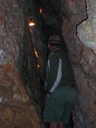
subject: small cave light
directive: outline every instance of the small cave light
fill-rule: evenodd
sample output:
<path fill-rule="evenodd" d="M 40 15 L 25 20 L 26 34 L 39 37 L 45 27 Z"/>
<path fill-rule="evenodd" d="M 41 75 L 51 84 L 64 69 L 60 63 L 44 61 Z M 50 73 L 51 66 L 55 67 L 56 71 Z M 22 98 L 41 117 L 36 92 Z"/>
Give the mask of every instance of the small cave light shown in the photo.
<path fill-rule="evenodd" d="M 35 23 L 31 17 L 30 17 L 28 23 L 30 28 L 31 27 L 35 25 Z"/>
<path fill-rule="evenodd" d="M 34 52 L 37 59 L 39 57 L 38 52 L 37 53 L 36 48 L 34 48 Z"/>
<path fill-rule="evenodd" d="M 40 69 L 40 65 L 38 63 L 37 65 L 37 69 Z"/>
<path fill-rule="evenodd" d="M 43 11 L 42 7 L 41 6 L 39 12 L 41 15 Z"/>

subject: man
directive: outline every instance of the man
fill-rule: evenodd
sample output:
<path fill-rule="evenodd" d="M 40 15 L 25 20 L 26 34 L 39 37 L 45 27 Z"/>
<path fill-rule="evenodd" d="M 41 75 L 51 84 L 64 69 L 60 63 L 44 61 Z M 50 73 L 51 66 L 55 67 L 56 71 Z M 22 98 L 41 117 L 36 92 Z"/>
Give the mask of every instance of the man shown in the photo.
<path fill-rule="evenodd" d="M 67 56 L 61 48 L 60 48 L 62 43 L 60 42 L 59 37 L 60 36 L 50 36 L 49 38 L 48 45 L 49 53 L 48 60 L 46 68 L 46 76 L 45 87 L 47 99 L 46 100 L 43 114 L 44 116 L 44 121 L 48 123 L 50 128 L 66 128 L 66 125 L 69 121 L 72 111 L 73 108 L 76 102 L 76 98 L 77 94 L 74 84 L 75 86 L 75 82 L 73 72 L 71 65 L 71 64 L 68 57 Z"/>

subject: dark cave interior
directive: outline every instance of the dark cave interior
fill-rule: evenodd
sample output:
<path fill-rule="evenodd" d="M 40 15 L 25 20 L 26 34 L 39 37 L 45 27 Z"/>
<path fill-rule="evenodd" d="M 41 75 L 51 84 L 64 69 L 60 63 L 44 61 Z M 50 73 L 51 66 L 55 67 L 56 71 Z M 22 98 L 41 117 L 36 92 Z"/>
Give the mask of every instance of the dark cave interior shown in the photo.
<path fill-rule="evenodd" d="M 25 81 L 30 88 L 31 83 L 30 82 L 32 77 L 32 73 L 31 70 L 28 70 L 32 67 L 28 68 L 28 67 L 30 64 L 28 64 L 28 59 L 26 58 L 29 58 L 31 64 L 32 64 L 32 58 L 30 57 L 35 56 L 31 53 L 35 54 L 31 51 L 34 51 L 38 53 L 39 57 L 36 58 L 36 55 L 35 58 L 35 65 L 42 65 L 39 69 L 38 71 L 38 68 L 36 68 L 37 75 L 38 73 L 39 70 L 39 75 L 40 78 L 44 76 L 45 74 L 44 70 L 46 61 L 47 59 L 47 52 L 48 54 L 47 45 L 46 46 L 48 38 L 51 35 L 59 35 L 60 39 L 62 43 L 62 46 L 67 54 L 68 50 L 61 31 L 62 15 L 60 2 L 59 1 L 55 1 L 39 0 L 27 0 L 29 1 L 24 1 L 23 10 L 24 17 L 25 21 L 25 28 L 23 40 L 23 45 L 24 49 L 21 49 L 21 57 L 20 59 L 24 61 L 20 63 L 22 71 L 22 75 Z M 31 29 L 32 29 L 30 32 L 30 28 L 28 25 L 28 21 L 30 18 L 30 16 L 35 23 L 35 27 L 34 25 Z M 67 16 L 66 12 L 63 13 L 64 17 L 68 17 Z M 29 46 L 28 42 L 30 42 L 30 46 Z M 34 90 L 35 89 L 30 89 L 33 90 L 32 92 L 34 92 Z M 30 49 L 29 47 L 31 46 L 31 50 L 28 49 Z M 66 9 L 63 10 L 66 11 Z M 41 13 L 40 11 L 41 8 Z M 24 70 L 25 68 L 25 72 Z M 26 75 L 27 73 L 27 77 Z"/>
<path fill-rule="evenodd" d="M 35 21 L 38 28 L 41 29 L 42 33 L 43 33 L 42 40 L 45 41 L 47 40 L 45 39 L 47 39 L 49 35 L 60 35 L 61 37 L 62 42 L 63 40 L 61 31 L 62 15 L 61 10 L 60 3 L 59 1 L 49 1 L 45 0 L 39 1 L 41 0 L 34 0 L 36 1 L 28 0 L 30 1 L 25 1 L 24 13 L 26 18 L 30 17 L 31 16 L 32 16 L 34 21 Z M 67 13 L 68 12 L 63 12 L 63 16 L 67 17 Z M 40 12 L 40 9 L 42 9 L 42 12 Z M 54 3 L 56 2 L 56 4 Z M 64 15 L 65 13 L 66 15 Z"/>
<path fill-rule="evenodd" d="M 37 71 L 36 71 L 39 78 L 40 82 L 41 85 L 39 89 L 39 93 L 41 93 L 41 105 L 41 109 L 43 109 L 42 107 L 44 104 L 44 96 L 45 98 L 44 89 L 44 80 L 45 74 L 44 70 L 46 62 L 47 56 L 47 41 L 49 36 L 52 35 L 59 35 L 60 39 L 61 42 L 63 43 L 62 46 L 66 53 L 68 52 L 68 50 L 65 43 L 63 36 L 61 31 L 62 17 L 60 2 L 57 1 L 53 2 L 55 1 L 39 0 L 29 0 L 31 1 L 26 1 L 25 4 L 24 10 L 25 20 L 26 22 L 24 23 L 27 23 L 27 21 L 31 16 L 32 18 L 32 19 L 35 23 L 36 26 L 33 27 L 29 35 L 34 37 L 34 36 L 36 33 L 36 31 L 39 31 L 40 36 L 41 35 L 40 39 L 42 44 L 44 44 L 46 48 L 44 49 L 46 50 L 45 53 L 43 51 L 43 53 L 46 56 L 42 55 L 42 51 L 38 50 L 38 45 L 35 47 L 36 45 L 37 44 L 33 44 L 33 45 L 35 49 L 36 47 L 37 51 L 34 51 L 40 54 L 41 56 L 41 60 L 43 57 L 43 61 L 45 61 L 40 67 L 41 69 L 42 70 L 41 66 L 43 67 L 43 71 L 40 71 L 40 69 L 37 68 Z M 72 117 L 67 127 L 69 128 L 74 126 L 72 119 Z M 41 64 L 38 61 L 38 57 L 35 56 L 36 63 L 34 64 Z M 32 97 L 34 100 L 38 105 L 38 99 L 37 100 L 36 98 L 38 98 L 37 95 L 35 99 L 33 98 L 34 96 L 32 95 Z M 66 19 L 67 17 L 67 12 L 65 12 L 64 11 L 63 15 Z M 29 88 L 32 90 L 35 90 L 30 86 L 31 84 L 29 83 Z M 30 77 L 28 76 L 26 83 L 27 81 L 28 83 Z M 22 68 L 25 69 L 29 66 L 26 66 Z M 28 70 L 26 74 L 30 73 L 29 72 Z M 34 92 L 32 91 L 31 93 L 31 94 Z M 65 10 L 66 11 L 66 7 Z M 24 59 L 23 60 L 24 62 Z M 41 92 L 40 91 L 41 89 Z"/>

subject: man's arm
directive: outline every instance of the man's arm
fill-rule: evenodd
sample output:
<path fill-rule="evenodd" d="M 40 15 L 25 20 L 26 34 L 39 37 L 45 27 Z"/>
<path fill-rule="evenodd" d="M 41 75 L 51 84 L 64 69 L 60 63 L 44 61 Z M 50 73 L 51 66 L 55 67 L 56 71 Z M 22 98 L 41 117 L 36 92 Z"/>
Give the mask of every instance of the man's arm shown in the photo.
<path fill-rule="evenodd" d="M 49 92 L 53 92 L 57 87 L 59 84 L 61 80 L 62 74 L 62 61 L 59 57 L 55 56 L 51 56 L 49 60 L 50 65 L 49 74 L 49 81 L 48 79 L 50 87 L 50 88 Z"/>

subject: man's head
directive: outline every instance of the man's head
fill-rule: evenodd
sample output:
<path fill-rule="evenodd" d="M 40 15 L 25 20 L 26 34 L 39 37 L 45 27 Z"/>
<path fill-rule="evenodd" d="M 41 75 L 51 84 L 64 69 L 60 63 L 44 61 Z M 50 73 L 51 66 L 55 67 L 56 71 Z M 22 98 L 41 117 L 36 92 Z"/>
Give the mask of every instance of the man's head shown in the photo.
<path fill-rule="evenodd" d="M 55 47 L 57 47 L 61 45 L 60 39 L 58 35 L 53 35 L 49 36 L 48 42 L 48 46 L 49 50 Z"/>

